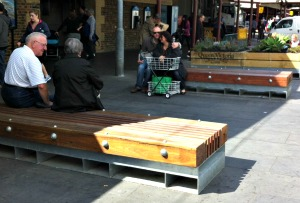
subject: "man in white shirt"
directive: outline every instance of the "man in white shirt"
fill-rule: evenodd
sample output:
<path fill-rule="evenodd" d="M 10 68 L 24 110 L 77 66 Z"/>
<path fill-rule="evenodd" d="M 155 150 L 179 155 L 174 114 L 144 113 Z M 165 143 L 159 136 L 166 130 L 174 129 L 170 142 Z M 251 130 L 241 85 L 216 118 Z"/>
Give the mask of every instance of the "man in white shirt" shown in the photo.
<path fill-rule="evenodd" d="M 43 107 L 48 107 L 52 106 L 52 102 L 49 99 L 48 87 L 47 86 L 42 69 L 42 65 L 37 56 L 42 56 L 44 51 L 47 50 L 47 36 L 42 33 L 34 32 L 26 37 L 25 44 L 23 47 L 18 48 L 14 50 L 9 59 L 5 73 L 4 79 L 4 83 L 1 91 L 2 97 L 5 103 L 9 106 L 17 108 L 21 108 L 34 106 Z"/>

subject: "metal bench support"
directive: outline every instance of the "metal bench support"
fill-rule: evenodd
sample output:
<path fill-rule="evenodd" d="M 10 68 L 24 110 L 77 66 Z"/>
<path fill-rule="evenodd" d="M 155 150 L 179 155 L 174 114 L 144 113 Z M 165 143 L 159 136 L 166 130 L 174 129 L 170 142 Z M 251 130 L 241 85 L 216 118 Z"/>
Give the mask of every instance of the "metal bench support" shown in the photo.
<path fill-rule="evenodd" d="M 53 166 L 91 174 L 131 181 L 135 182 L 178 190 L 191 193 L 198 194 L 204 189 L 225 166 L 225 145 L 216 151 L 204 162 L 199 167 L 195 168 L 156 162 L 119 156 L 74 149 L 60 147 L 56 146 L 37 143 L 22 140 L 18 140 L 4 137 L 0 137 L 0 157 L 13 158 L 20 160 L 28 161 L 42 165 Z"/>

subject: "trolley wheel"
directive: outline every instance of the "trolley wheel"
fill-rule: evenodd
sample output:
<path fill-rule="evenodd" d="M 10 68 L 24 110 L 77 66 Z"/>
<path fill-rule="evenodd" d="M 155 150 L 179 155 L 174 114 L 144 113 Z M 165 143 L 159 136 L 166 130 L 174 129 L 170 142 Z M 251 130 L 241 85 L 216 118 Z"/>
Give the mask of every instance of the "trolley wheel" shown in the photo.
<path fill-rule="evenodd" d="M 152 95 L 151 91 L 148 91 L 147 95 L 150 97 L 151 95 L 152 97 Z"/>
<path fill-rule="evenodd" d="M 171 96 L 168 92 L 165 96 L 168 100 Z"/>

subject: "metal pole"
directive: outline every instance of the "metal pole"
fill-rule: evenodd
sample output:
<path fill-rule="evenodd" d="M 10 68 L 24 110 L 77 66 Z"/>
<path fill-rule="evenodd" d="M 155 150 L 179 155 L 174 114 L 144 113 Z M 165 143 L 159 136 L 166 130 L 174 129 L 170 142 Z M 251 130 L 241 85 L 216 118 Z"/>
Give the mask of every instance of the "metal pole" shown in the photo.
<path fill-rule="evenodd" d="M 123 77 L 124 75 L 124 38 L 123 19 L 123 0 L 118 0 L 118 23 L 116 41 L 116 62 L 117 66 L 116 67 L 116 76 L 120 76 Z"/>
<path fill-rule="evenodd" d="M 157 13 L 160 14 L 161 14 L 161 0 L 157 0 Z"/>
<path fill-rule="evenodd" d="M 239 25 L 239 19 L 240 5 L 240 0 L 238 0 L 237 14 L 236 21 L 236 33 L 238 33 Z"/>
<path fill-rule="evenodd" d="M 258 26 L 259 18 L 259 7 L 260 7 L 259 3 L 256 3 L 256 21 Z"/>
<path fill-rule="evenodd" d="M 287 9 L 287 4 L 285 2 L 284 7 L 284 15 L 279 17 L 281 18 L 280 19 L 284 17 L 286 17 Z"/>
<path fill-rule="evenodd" d="M 198 14 L 197 16 L 198 10 L 198 0 L 194 0 L 194 4 L 193 19 L 193 26 L 192 41 L 192 45 L 191 47 L 193 48 L 195 44 L 196 40 L 195 41 L 196 37 L 196 31 L 197 23 L 198 19 L 197 18 Z"/>
<path fill-rule="evenodd" d="M 282 0 L 281 0 L 280 5 L 280 15 L 279 13 L 280 17 L 282 16 L 282 12 L 283 4 Z"/>
<path fill-rule="evenodd" d="M 252 27 L 253 13 L 253 0 L 251 0 L 251 7 L 250 14 L 250 18 L 249 22 L 250 20 L 248 31 L 248 46 L 251 46 L 251 40 L 252 34 L 251 30 L 252 32 Z"/>
<path fill-rule="evenodd" d="M 216 33 L 218 33 L 217 37 L 217 41 L 221 41 L 221 26 L 222 12 L 222 0 L 219 0 L 219 6 L 218 21 L 218 32 Z"/>

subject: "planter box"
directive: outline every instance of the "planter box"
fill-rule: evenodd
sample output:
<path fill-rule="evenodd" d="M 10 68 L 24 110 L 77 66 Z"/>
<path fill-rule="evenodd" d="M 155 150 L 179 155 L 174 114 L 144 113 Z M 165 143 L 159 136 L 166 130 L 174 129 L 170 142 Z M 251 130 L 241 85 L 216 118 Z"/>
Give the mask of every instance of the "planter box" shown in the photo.
<path fill-rule="evenodd" d="M 191 58 L 191 62 L 192 66 L 198 66 L 198 65 L 207 67 L 214 66 L 228 67 L 251 68 L 273 68 L 277 70 L 280 69 L 293 69 L 294 72 L 299 72 L 300 62 L 300 53 L 266 53 L 244 52 L 192 52 Z"/>

